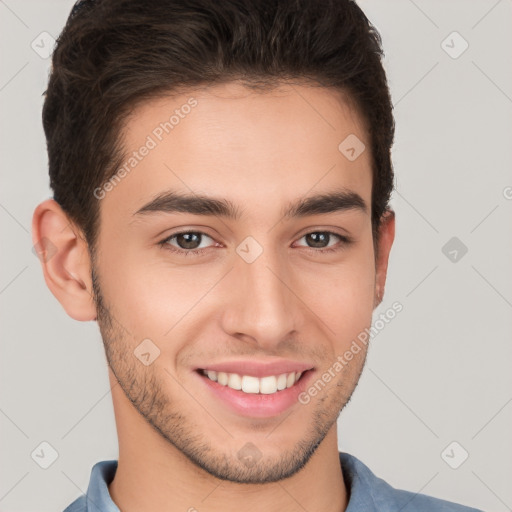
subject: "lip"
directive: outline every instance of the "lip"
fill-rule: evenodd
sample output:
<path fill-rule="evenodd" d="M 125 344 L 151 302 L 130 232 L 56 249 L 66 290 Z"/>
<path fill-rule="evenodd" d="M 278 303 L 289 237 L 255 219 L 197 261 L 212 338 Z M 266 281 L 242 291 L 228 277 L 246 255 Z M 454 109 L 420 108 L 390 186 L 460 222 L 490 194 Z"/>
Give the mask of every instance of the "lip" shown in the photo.
<path fill-rule="evenodd" d="M 284 373 L 299 372 L 303 372 L 315 368 L 312 363 L 287 360 L 277 360 L 257 361 L 253 360 L 244 360 L 220 362 L 199 367 L 197 369 L 211 370 L 219 372 L 236 373 L 242 376 L 246 375 L 260 378 L 268 376 L 277 376 Z"/>
<path fill-rule="evenodd" d="M 240 390 L 236 390 L 220 384 L 211 380 L 199 370 L 193 372 L 200 381 L 200 385 L 204 386 L 207 391 L 207 394 L 212 396 L 216 402 L 220 402 L 221 406 L 240 416 L 255 418 L 269 418 L 277 416 L 281 414 L 295 405 L 300 404 L 298 397 L 308 386 L 316 371 L 306 369 L 300 379 L 290 388 L 285 389 L 272 394 L 254 394 L 246 393 Z M 214 369 L 213 365 L 207 368 Z"/>

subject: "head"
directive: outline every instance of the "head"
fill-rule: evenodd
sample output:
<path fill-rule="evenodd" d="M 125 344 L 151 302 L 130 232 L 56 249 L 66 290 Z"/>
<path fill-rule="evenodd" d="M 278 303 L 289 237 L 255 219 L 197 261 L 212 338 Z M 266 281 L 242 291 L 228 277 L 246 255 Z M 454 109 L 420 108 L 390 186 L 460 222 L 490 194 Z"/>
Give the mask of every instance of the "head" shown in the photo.
<path fill-rule="evenodd" d="M 269 482 L 290 476 L 304 466 L 333 426 L 357 384 L 367 354 L 364 347 L 307 404 L 296 401 L 283 412 L 241 412 L 216 397 L 202 372 L 223 363 L 289 361 L 308 369 L 295 386 L 316 381 L 370 324 L 373 310 L 383 297 L 389 251 L 394 237 L 394 216 L 388 205 L 393 182 L 390 153 L 394 132 L 392 108 L 384 70 L 379 35 L 356 4 L 350 0 L 257 2 L 253 0 L 192 1 L 102 0 L 77 3 L 57 43 L 43 111 L 43 122 L 48 146 L 50 181 L 55 198 L 39 205 L 34 215 L 33 241 L 48 240 L 57 248 L 55 256 L 42 259 L 46 282 L 70 316 L 78 320 L 98 320 L 110 369 L 121 387 L 126 403 L 174 449 L 211 475 L 236 482 Z M 248 446 L 259 454 L 255 463 L 246 464 L 240 452 Z"/>

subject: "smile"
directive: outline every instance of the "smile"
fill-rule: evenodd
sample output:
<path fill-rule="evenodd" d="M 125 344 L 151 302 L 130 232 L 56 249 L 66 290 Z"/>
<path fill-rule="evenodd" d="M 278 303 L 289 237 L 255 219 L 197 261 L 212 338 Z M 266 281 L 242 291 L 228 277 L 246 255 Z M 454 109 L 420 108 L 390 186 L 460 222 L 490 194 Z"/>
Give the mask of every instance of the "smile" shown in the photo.
<path fill-rule="evenodd" d="M 273 394 L 291 387 L 295 385 L 301 377 L 303 372 L 293 372 L 276 375 L 267 376 L 259 378 L 254 376 L 246 375 L 240 375 L 236 373 L 219 372 L 211 370 L 201 370 L 202 374 L 209 378 L 211 381 L 216 382 L 222 386 L 226 386 L 234 390 L 241 391 L 248 394 Z"/>

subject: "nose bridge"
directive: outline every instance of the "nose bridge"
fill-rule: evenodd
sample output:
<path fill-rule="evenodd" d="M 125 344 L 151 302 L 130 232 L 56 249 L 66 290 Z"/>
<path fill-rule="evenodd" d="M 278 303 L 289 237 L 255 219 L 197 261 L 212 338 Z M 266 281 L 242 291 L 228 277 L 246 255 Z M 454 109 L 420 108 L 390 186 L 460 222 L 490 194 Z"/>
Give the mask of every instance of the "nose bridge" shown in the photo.
<path fill-rule="evenodd" d="M 296 321 L 297 312 L 294 305 L 294 296 L 289 287 L 288 281 L 289 273 L 285 263 L 286 259 L 269 246 L 264 248 L 254 260 L 245 256 L 251 251 L 255 251 L 258 247 L 250 246 L 250 240 L 248 246 L 241 243 L 237 251 L 239 255 L 235 261 L 235 266 L 232 273 L 230 286 L 234 286 L 225 314 L 226 323 L 225 328 L 230 334 L 246 335 L 252 337 L 260 345 L 265 345 L 269 348 L 276 345 L 297 328 Z M 242 251 L 249 248 L 246 254 Z"/>

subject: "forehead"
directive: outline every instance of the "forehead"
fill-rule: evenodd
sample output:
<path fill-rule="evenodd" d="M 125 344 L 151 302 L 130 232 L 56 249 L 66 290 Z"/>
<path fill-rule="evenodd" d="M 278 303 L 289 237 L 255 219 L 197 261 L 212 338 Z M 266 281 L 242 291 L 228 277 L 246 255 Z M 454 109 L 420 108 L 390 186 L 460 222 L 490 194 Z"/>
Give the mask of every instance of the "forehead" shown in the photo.
<path fill-rule="evenodd" d="M 108 202 L 120 202 L 133 213 L 144 203 L 164 190 L 173 189 L 191 193 L 230 197 L 233 202 L 243 204 L 252 201 L 270 207 L 269 201 L 286 202 L 309 191 L 322 192 L 343 187 L 357 192 L 369 202 L 371 191 L 371 164 L 369 135 L 364 120 L 349 97 L 336 90 L 308 85 L 284 84 L 265 92 L 251 90 L 236 82 L 193 89 L 182 93 L 161 97 L 139 104 L 126 120 L 122 133 L 122 141 L 125 152 L 123 177 L 108 195 Z M 344 152 L 347 139 L 352 147 L 355 141 L 361 154 L 355 159 L 349 159 Z"/>

